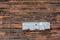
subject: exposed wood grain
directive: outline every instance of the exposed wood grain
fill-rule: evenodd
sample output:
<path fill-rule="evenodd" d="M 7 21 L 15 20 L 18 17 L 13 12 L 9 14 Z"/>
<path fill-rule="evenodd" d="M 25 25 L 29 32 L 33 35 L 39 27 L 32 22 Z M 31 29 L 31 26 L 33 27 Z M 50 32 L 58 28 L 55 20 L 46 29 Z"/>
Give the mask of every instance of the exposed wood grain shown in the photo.
<path fill-rule="evenodd" d="M 0 40 L 60 40 L 60 0 L 0 0 Z M 22 28 L 22 22 L 28 22 L 26 21 L 31 22 L 29 21 L 36 22 L 50 22 L 51 24 L 51 30 L 46 31 L 48 30 L 42 31 L 33 31 L 35 32 L 32 31 L 28 32 L 30 31 L 26 32 L 28 31 L 23 31 Z"/>

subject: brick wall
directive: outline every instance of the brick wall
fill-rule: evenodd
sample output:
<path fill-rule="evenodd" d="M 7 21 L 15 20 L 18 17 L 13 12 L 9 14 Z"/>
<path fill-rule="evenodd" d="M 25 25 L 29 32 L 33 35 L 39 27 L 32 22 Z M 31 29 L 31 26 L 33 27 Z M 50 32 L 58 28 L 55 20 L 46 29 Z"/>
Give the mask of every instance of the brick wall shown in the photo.
<path fill-rule="evenodd" d="M 0 32 L 1 30 L 0 35 L 1 36 L 0 39 L 3 40 L 60 40 L 60 35 L 59 37 L 60 33 L 60 0 L 17 0 L 19 1 L 13 0 L 0 0 Z M 51 27 L 53 29 L 49 31 L 37 32 L 24 32 L 18 28 L 22 28 L 22 22 L 28 22 L 26 21 L 31 21 L 38 22 L 36 21 L 41 22 L 50 22 L 51 23 Z M 12 28 L 14 29 L 9 29 Z"/>

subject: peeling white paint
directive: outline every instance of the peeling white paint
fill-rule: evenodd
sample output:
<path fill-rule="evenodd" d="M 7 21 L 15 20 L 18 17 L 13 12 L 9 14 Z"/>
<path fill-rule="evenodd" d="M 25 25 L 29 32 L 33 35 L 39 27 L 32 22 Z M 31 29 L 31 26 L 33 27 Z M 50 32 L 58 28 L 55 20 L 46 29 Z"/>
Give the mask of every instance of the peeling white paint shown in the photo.
<path fill-rule="evenodd" d="M 23 22 L 22 25 L 22 30 L 28 30 L 26 29 L 33 30 L 37 30 L 35 29 L 40 30 L 50 29 L 50 22 Z"/>

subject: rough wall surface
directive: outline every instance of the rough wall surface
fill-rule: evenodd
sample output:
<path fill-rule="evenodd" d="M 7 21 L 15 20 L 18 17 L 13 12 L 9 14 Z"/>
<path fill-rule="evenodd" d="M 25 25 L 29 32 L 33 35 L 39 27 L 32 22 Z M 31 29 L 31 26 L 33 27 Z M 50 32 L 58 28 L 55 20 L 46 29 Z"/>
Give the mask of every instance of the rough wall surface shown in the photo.
<path fill-rule="evenodd" d="M 0 0 L 0 40 L 60 40 L 60 0 Z M 21 30 L 22 26 L 22 22 L 28 22 L 26 21 L 31 21 L 38 22 L 36 21 L 41 22 L 50 22 L 51 24 L 51 28 L 53 28 L 49 31 L 37 32 L 24 32 Z"/>

